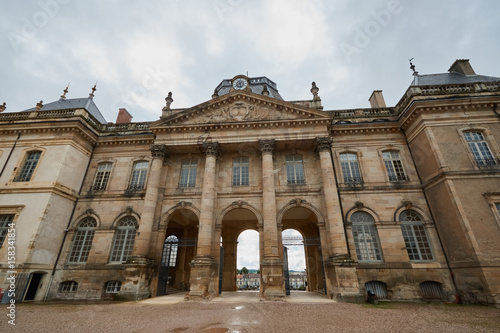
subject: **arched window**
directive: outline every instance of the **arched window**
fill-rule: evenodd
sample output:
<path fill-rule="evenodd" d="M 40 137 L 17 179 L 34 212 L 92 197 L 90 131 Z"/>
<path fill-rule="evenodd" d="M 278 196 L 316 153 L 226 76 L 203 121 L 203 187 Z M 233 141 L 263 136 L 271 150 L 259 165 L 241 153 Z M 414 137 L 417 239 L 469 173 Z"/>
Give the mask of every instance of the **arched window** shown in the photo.
<path fill-rule="evenodd" d="M 344 182 L 346 184 L 351 184 L 362 183 L 362 180 L 358 162 L 357 155 L 353 153 L 341 153 L 340 156 L 341 166 Z"/>
<path fill-rule="evenodd" d="M 4 241 L 7 237 L 9 226 L 13 222 L 14 216 L 13 214 L 4 214 L 0 215 L 0 249 L 2 246 Z"/>
<path fill-rule="evenodd" d="M 145 161 L 139 161 L 141 162 L 136 162 L 134 163 L 130 182 L 129 187 L 130 190 L 141 190 L 145 188 L 146 180 L 146 178 L 148 170 L 149 162 Z"/>
<path fill-rule="evenodd" d="M 407 181 L 409 180 L 405 172 L 402 161 L 400 155 L 398 151 L 393 150 L 391 151 L 386 151 L 382 152 L 382 155 L 384 162 L 388 175 L 389 181 L 395 181 L 393 182 L 403 181 Z"/>
<path fill-rule="evenodd" d="M 128 260 L 131 256 L 136 233 L 137 224 L 137 220 L 132 216 L 126 216 L 119 221 L 115 234 L 110 258 L 110 262 L 117 262 L 122 263 Z"/>
<path fill-rule="evenodd" d="M 108 293 L 117 293 L 120 291 L 121 287 L 121 282 L 119 281 L 113 280 L 115 281 L 108 281 L 105 285 L 105 292 Z"/>
<path fill-rule="evenodd" d="M 92 217 L 88 217 L 81 221 L 75 234 L 72 249 L 68 261 L 72 263 L 84 263 L 87 261 L 94 237 L 95 229 L 97 225 L 96 220 Z"/>
<path fill-rule="evenodd" d="M 357 257 L 358 261 L 381 261 L 382 258 L 379 241 L 373 218 L 370 214 L 363 212 L 356 212 L 352 214 L 350 219 L 352 223 L 352 230 Z"/>
<path fill-rule="evenodd" d="M 302 155 L 297 154 L 295 155 L 286 155 L 286 160 L 287 184 L 290 185 L 301 184 L 305 184 L 303 161 Z"/>
<path fill-rule="evenodd" d="M 92 190 L 97 191 L 102 191 L 106 190 L 112 166 L 112 163 L 109 162 L 99 163 L 97 170 L 96 176 L 92 187 Z"/>
<path fill-rule="evenodd" d="M 384 299 L 388 298 L 387 288 L 385 283 L 378 281 L 372 281 L 365 283 L 365 290 L 374 292 L 379 299 Z"/>
<path fill-rule="evenodd" d="M 483 133 L 476 131 L 468 131 L 463 133 L 468 145 L 471 152 L 478 166 L 491 166 L 497 164 L 497 161 L 493 156 L 485 139 Z"/>
<path fill-rule="evenodd" d="M 399 219 L 402 223 L 401 227 L 407 251 L 411 261 L 434 261 L 432 252 L 425 229 L 421 215 L 412 210 L 405 210 L 399 214 Z"/>
<path fill-rule="evenodd" d="M 33 175 L 35 169 L 39 161 L 41 155 L 41 151 L 32 151 L 28 153 L 27 153 L 26 157 L 24 161 L 23 165 L 18 173 L 14 179 L 15 182 L 26 182 L 30 181 Z"/>
<path fill-rule="evenodd" d="M 76 292 L 78 287 L 78 283 L 74 281 L 65 281 L 60 283 L 59 292 L 64 293 L 74 293 Z"/>
<path fill-rule="evenodd" d="M 164 267 L 175 267 L 176 265 L 178 249 L 179 242 L 177 237 L 175 235 L 171 235 L 167 237 L 165 241 L 163 250 L 161 266 Z"/>

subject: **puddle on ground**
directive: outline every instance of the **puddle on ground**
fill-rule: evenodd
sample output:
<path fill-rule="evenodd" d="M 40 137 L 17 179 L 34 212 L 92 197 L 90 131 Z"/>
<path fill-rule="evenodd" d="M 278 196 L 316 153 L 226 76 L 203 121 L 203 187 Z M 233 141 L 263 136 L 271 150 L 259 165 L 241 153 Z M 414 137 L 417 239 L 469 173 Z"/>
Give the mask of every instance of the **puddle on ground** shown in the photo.
<path fill-rule="evenodd" d="M 234 309 L 239 310 L 243 308 L 243 306 L 238 306 L 231 308 Z"/>

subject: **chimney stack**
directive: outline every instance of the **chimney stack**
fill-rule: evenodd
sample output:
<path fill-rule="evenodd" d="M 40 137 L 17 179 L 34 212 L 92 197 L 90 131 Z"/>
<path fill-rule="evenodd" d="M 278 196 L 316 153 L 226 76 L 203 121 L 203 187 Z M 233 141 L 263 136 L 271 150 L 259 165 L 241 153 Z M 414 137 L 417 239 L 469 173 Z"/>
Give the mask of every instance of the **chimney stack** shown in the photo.
<path fill-rule="evenodd" d="M 374 90 L 372 94 L 369 99 L 370 103 L 372 108 L 385 108 L 386 106 L 384 98 L 381 90 Z"/>
<path fill-rule="evenodd" d="M 120 108 L 119 111 L 116 121 L 116 124 L 119 124 L 130 123 L 133 117 L 130 114 L 125 108 Z"/>
<path fill-rule="evenodd" d="M 464 75 L 476 75 L 476 74 L 469 62 L 469 59 L 457 59 L 451 66 L 448 71 L 458 73 Z"/>

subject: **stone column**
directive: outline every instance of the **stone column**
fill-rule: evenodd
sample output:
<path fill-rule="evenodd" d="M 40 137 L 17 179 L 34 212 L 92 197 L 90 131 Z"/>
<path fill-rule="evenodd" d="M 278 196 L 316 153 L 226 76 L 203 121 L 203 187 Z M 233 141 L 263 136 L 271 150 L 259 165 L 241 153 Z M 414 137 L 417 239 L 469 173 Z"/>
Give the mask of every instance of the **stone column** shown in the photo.
<path fill-rule="evenodd" d="M 275 144 L 275 140 L 259 140 L 262 153 L 262 163 L 263 215 L 263 232 L 264 240 L 263 259 L 261 263 L 262 289 L 263 296 L 268 299 L 280 298 L 285 296 L 283 274 L 283 263 L 279 255 L 279 249 L 278 234 L 274 174 L 273 155 Z"/>
<path fill-rule="evenodd" d="M 132 258 L 139 261 L 149 257 L 149 246 L 158 198 L 158 192 L 161 179 L 161 174 L 164 161 L 169 155 L 165 145 L 151 145 L 150 148 L 152 154 L 153 160 L 150 167 L 149 176 L 143 203 L 143 211 L 134 243 Z"/>
<path fill-rule="evenodd" d="M 137 232 L 131 257 L 125 265 L 124 278 L 120 292 L 120 297 L 124 299 L 133 300 L 144 299 L 150 297 L 152 292 L 150 282 L 154 271 L 153 266 L 153 262 L 149 257 L 149 248 L 158 198 L 158 193 L 163 165 L 164 160 L 169 154 L 165 145 L 151 145 L 150 148 L 153 158 L 149 171 L 149 176 L 145 195 L 143 203 L 143 211 Z"/>
<path fill-rule="evenodd" d="M 342 213 L 340 207 L 340 199 L 337 190 L 333 166 L 331 158 L 331 151 L 332 137 L 316 137 L 315 150 L 319 154 L 322 175 L 323 189 L 327 215 L 326 228 L 326 236 L 328 244 L 329 256 L 326 266 L 326 286 L 329 297 L 342 301 L 359 301 L 363 299 L 359 289 L 356 271 L 356 263 L 349 257 L 348 252 L 343 223 Z"/>
<path fill-rule="evenodd" d="M 204 142 L 201 149 L 206 155 L 200 214 L 196 256 L 190 264 L 192 268 L 190 281 L 191 283 L 190 298 L 210 298 L 216 295 L 217 269 L 218 265 L 213 258 L 212 249 L 212 242 L 215 241 L 219 244 L 219 240 L 214 240 L 214 213 L 216 193 L 215 187 L 216 173 L 216 161 L 217 157 L 220 153 L 219 142 Z"/>
<path fill-rule="evenodd" d="M 319 154 L 322 178 L 324 197 L 326 205 L 327 219 L 326 227 L 328 232 L 329 254 L 330 257 L 347 257 L 347 247 L 343 223 L 342 213 L 340 207 L 340 199 L 337 190 L 331 157 L 331 150 L 332 138 L 328 137 L 316 137 L 315 150 Z"/>

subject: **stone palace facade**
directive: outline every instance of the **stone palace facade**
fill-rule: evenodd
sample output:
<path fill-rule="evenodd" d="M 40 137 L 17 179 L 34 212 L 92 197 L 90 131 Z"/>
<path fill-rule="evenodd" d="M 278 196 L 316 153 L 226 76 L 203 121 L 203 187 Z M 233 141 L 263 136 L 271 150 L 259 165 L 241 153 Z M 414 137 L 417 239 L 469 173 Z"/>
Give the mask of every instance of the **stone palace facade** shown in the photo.
<path fill-rule="evenodd" d="M 467 60 L 456 60 L 447 73 L 427 75 L 414 74 L 414 80 L 395 107 L 386 107 L 381 91 L 374 91 L 370 99 L 371 109 L 323 110 L 318 87 L 313 83 L 311 100 L 283 101 L 274 82 L 265 77 L 251 78 L 241 75 L 220 82 L 209 101 L 184 109 L 171 109 L 171 93 L 158 121 L 133 123 L 129 113 L 122 108 L 115 124 L 106 122 L 93 100 L 93 91 L 88 98 L 67 99 L 65 94 L 57 101 L 19 112 L 8 112 L 0 105 L 0 156 L 0 288 L 8 288 L 8 275 L 16 271 L 16 299 L 20 301 L 54 299 L 141 299 L 166 294 L 169 287 L 185 291 L 187 299 L 211 299 L 223 291 L 236 291 L 236 255 L 238 234 L 249 229 L 259 232 L 260 290 L 262 299 L 286 298 L 282 230 L 295 229 L 304 237 L 308 289 L 342 301 L 362 301 L 369 289 L 382 298 L 397 300 L 437 300 L 500 305 L 500 78 L 477 75 Z M 16 262 L 9 262 L 9 246 L 15 240 Z M 15 226 L 15 238 L 10 238 L 9 227 Z"/>

